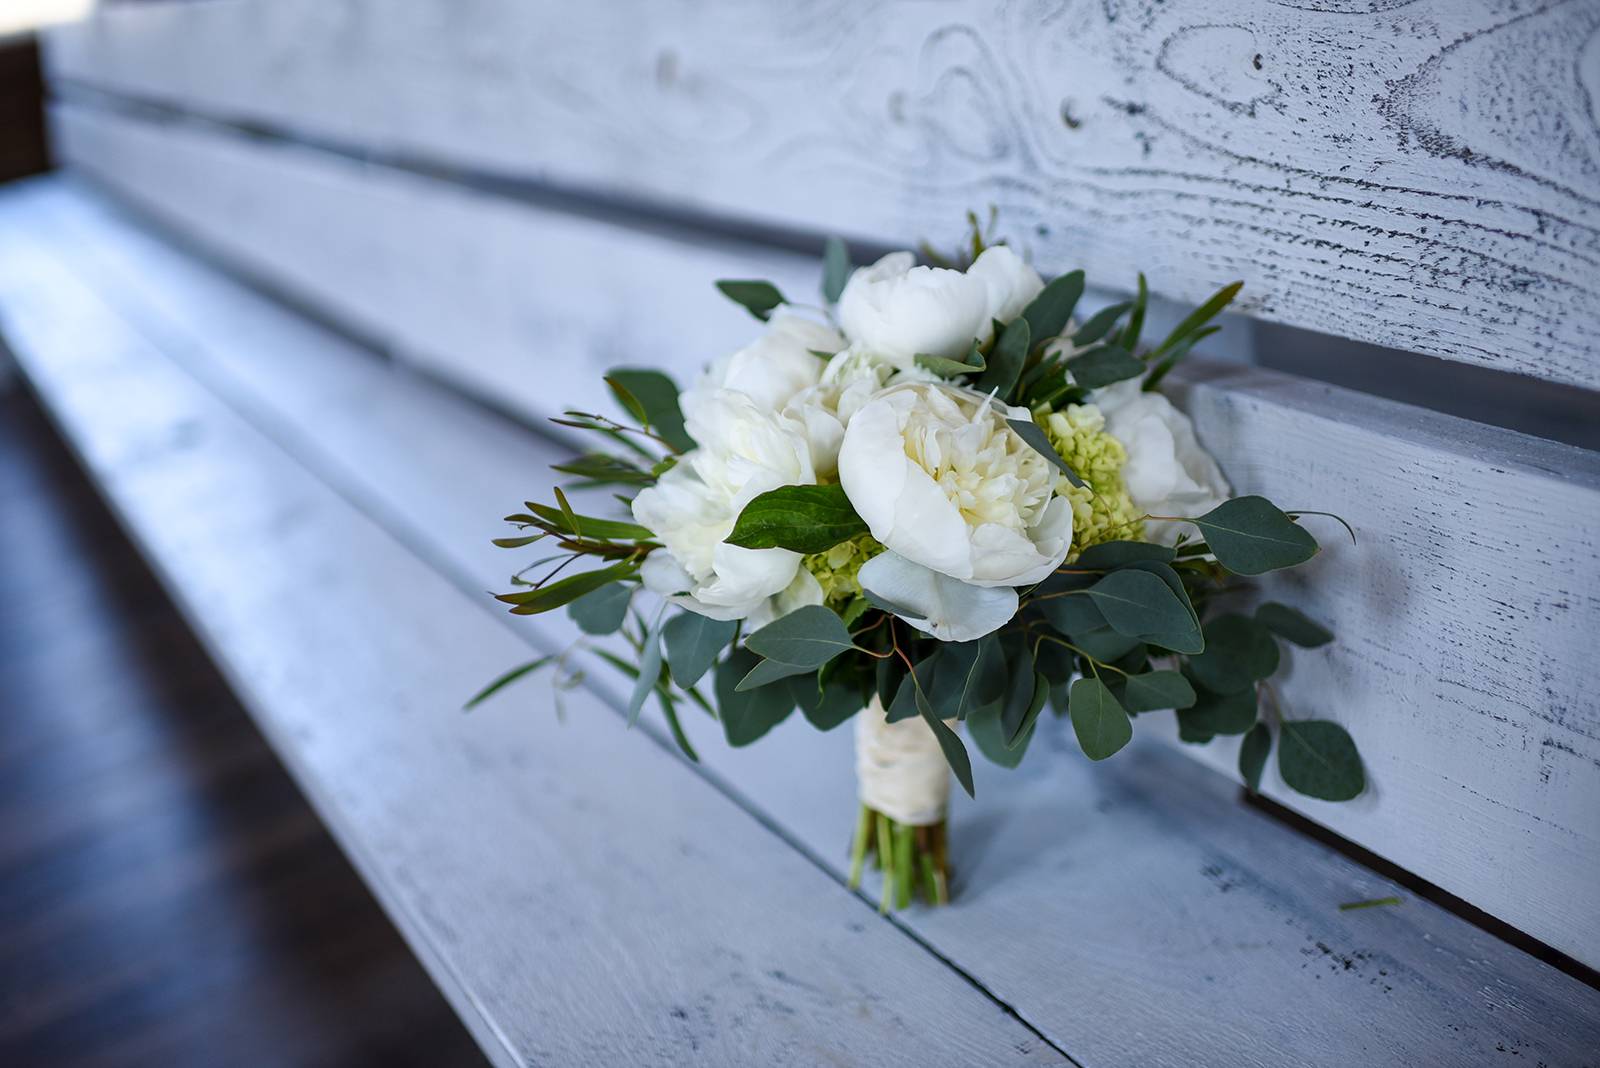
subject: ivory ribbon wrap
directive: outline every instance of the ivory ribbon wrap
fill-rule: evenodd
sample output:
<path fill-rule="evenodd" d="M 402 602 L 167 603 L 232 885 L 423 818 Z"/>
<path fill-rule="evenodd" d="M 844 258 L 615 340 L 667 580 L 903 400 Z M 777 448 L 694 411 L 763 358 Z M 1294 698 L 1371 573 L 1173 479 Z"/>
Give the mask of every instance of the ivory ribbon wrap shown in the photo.
<path fill-rule="evenodd" d="M 914 826 L 932 825 L 945 820 L 950 788 L 949 767 L 933 731 L 919 715 L 890 724 L 877 697 L 855 719 L 856 760 L 859 801 L 899 823 Z"/>

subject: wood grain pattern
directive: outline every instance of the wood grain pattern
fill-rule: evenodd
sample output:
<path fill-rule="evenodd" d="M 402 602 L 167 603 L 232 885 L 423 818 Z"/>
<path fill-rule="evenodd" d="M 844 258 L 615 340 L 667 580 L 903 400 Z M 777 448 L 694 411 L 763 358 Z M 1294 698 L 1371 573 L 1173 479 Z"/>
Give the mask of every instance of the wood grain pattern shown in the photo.
<path fill-rule="evenodd" d="M 1235 277 L 1247 280 L 1246 307 L 1265 318 L 1386 345 L 1587 386 L 1600 386 L 1600 126 L 1600 7 L 1584 0 L 1533 5 L 1489 0 L 1174 4 L 1151 0 L 972 0 L 875 4 L 806 0 L 772 9 L 676 2 L 590 4 L 276 0 L 270 3 L 141 5 L 50 36 L 56 78 L 442 167 L 463 166 L 755 220 L 896 242 L 954 238 L 963 211 L 993 203 L 1049 272 L 1085 265 L 1106 285 L 1127 286 L 1142 268 L 1160 292 L 1193 301 Z"/>
<path fill-rule="evenodd" d="M 486 612 L 171 363 L 24 232 L 33 208 L 26 193 L 11 193 L 0 208 L 0 311 L 19 362 L 279 753 L 491 1058 L 500 1063 L 924 1064 L 934 1061 L 1060 1063 L 1059 1054 L 686 768 L 588 695 L 574 694 L 565 729 L 548 716 L 461 716 L 461 698 L 528 649 Z"/>
<path fill-rule="evenodd" d="M 1231 785 L 1154 744 L 1140 744 L 1107 765 L 1086 766 L 1065 730 L 1054 729 L 1015 776 L 980 765 L 979 800 L 956 808 L 959 903 L 947 911 L 912 910 L 901 920 L 1084 1065 L 1234 1063 L 1248 1065 L 1474 1063 L 1512 1054 L 1552 1064 L 1589 1064 L 1600 1034 L 1600 995 L 1421 901 L 1388 910 L 1339 913 L 1337 903 L 1389 894 L 1395 887 L 1236 803 Z M 50 238 L 55 255 L 203 383 L 429 558 L 467 592 L 495 586 L 507 568 L 505 554 L 485 544 L 502 501 L 546 489 L 552 446 L 337 339 L 123 224 L 89 199 L 57 191 L 28 201 L 31 233 Z M 838 874 L 853 810 L 848 733 L 817 734 L 798 720 L 753 749 L 728 751 L 709 722 L 687 724 L 709 767 Z M 549 718 L 548 700 L 532 688 L 485 708 L 485 717 Z M 521 630 L 540 645 L 572 636 L 559 615 Z M 546 743 L 563 753 L 569 743 L 559 732 Z"/>
<path fill-rule="evenodd" d="M 1316 567 L 1268 586 L 1326 619 L 1346 641 L 1327 651 L 1297 654 L 1283 693 L 1300 715 L 1329 715 L 1349 725 L 1362 743 L 1374 789 L 1355 805 L 1327 805 L 1269 788 L 1282 801 L 1501 918 L 1589 962 L 1600 961 L 1600 918 L 1580 888 L 1600 882 L 1600 720 L 1591 699 L 1598 669 L 1584 651 L 1585 636 L 1600 630 L 1600 549 L 1587 518 L 1600 509 L 1596 455 L 1268 373 L 1197 386 L 1190 398 L 1205 441 L 1217 452 L 1237 491 L 1341 513 L 1361 532 L 1354 549 L 1332 522 L 1318 530 L 1329 551 Z M 252 145 L 198 131 L 166 130 L 70 109 L 58 122 L 63 149 L 79 164 L 217 253 L 342 316 L 375 327 L 388 315 L 403 356 L 528 414 L 548 416 L 566 405 L 605 405 L 599 371 L 644 353 L 686 378 L 703 360 L 751 338 L 754 323 L 711 290 L 714 276 L 765 276 L 800 294 L 814 286 L 817 265 L 803 257 L 740 247 L 685 243 L 519 206 L 297 149 Z M 472 517 L 478 529 L 505 510 L 493 507 Z M 1224 766 L 1232 757 L 1220 744 L 1213 759 Z"/>

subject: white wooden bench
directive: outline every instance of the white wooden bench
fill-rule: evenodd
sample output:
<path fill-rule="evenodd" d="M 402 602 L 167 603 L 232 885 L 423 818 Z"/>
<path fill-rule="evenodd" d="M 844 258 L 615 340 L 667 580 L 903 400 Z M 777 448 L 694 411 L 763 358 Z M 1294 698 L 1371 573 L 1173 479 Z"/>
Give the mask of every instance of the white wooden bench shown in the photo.
<path fill-rule="evenodd" d="M 564 617 L 512 622 L 482 594 L 505 580 L 505 555 L 487 545 L 509 504 L 545 491 L 562 446 L 480 406 L 470 393 L 525 419 L 600 401 L 598 371 L 619 362 L 664 361 L 681 374 L 747 336 L 747 320 L 710 289 L 714 277 L 768 277 L 799 293 L 815 284 L 809 245 L 831 228 L 886 246 L 950 232 L 964 210 L 995 198 L 1047 271 L 1081 265 L 1114 282 L 1140 266 L 1177 298 L 1243 275 L 1259 316 L 1586 387 L 1599 385 L 1600 272 L 1582 270 L 1596 198 L 1580 172 L 1518 173 L 1439 148 L 1454 122 L 1425 78 L 1368 100 L 1401 72 L 1425 68 L 1466 100 L 1490 88 L 1441 41 L 1470 31 L 1516 45 L 1470 9 L 1420 2 L 1404 35 L 1382 17 L 1251 10 L 1235 27 L 1192 25 L 1165 9 L 1115 24 L 1090 11 L 1062 25 L 985 3 L 865 11 L 847 28 L 801 2 L 770 18 L 627 3 L 578 12 L 504 3 L 453 19 L 449 2 L 276 2 L 122 8 L 50 38 L 57 150 L 73 172 L 0 193 L 0 329 L 30 382 L 321 813 L 491 1057 L 500 1062 L 1265 1064 L 1597 1063 L 1600 1023 L 1600 746 L 1592 636 L 1600 632 L 1600 459 L 1592 453 L 1240 365 L 1197 366 L 1181 383 L 1186 402 L 1237 488 L 1342 513 L 1361 531 L 1360 546 L 1331 544 L 1310 585 L 1282 591 L 1334 626 L 1337 645 L 1298 657 L 1284 690 L 1292 703 L 1345 722 L 1361 743 L 1373 789 L 1348 807 L 1266 793 L 1565 956 L 1559 969 L 1239 801 L 1230 752 L 1152 741 L 1092 768 L 1058 735 L 1014 775 L 987 774 L 952 824 L 964 865 L 957 906 L 883 919 L 842 885 L 853 802 L 848 737 L 790 722 L 763 746 L 730 751 L 709 722 L 689 723 L 703 765 L 676 760 L 655 727 L 626 733 L 602 675 L 555 720 L 547 690 L 459 715 L 460 700 L 501 668 L 571 637 Z M 1412 131 L 1401 148 L 1315 140 L 1354 122 Z M 1541 39 L 1581 48 L 1576 14 L 1541 13 Z M 1336 115 L 1317 104 L 1317 84 L 1357 54 Z M 1338 904 L 1397 893 L 1403 906 L 1343 912 Z"/>

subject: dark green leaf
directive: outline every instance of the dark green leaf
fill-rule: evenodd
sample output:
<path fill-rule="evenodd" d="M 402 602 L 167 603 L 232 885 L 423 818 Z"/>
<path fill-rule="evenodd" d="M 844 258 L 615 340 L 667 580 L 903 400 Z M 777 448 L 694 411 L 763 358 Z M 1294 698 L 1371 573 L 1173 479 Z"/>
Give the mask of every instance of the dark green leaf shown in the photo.
<path fill-rule="evenodd" d="M 1084 550 L 1072 566 L 1089 569 L 1111 569 L 1141 561 L 1171 562 L 1175 555 L 1173 548 L 1154 543 L 1120 540 L 1093 545 Z"/>
<path fill-rule="evenodd" d="M 1098 661 L 1109 662 L 1127 654 L 1143 643 L 1137 638 L 1120 634 L 1107 625 L 1107 627 L 1071 635 L 1072 642 Z M 1048 648 L 1048 644 L 1040 648 L 1040 659 L 1042 664 L 1044 651 Z"/>
<path fill-rule="evenodd" d="M 1200 690 L 1192 706 L 1178 710 L 1179 723 L 1192 734 L 1219 735 L 1233 735 L 1247 732 L 1257 722 L 1258 698 L 1256 690 L 1251 688 L 1240 692 L 1220 695 Z"/>
<path fill-rule="evenodd" d="M 1068 323 L 1084 290 L 1085 276 L 1081 269 L 1053 279 L 1025 309 L 1022 318 L 1028 322 L 1033 343 L 1038 344 L 1060 335 Z"/>
<path fill-rule="evenodd" d="M 810 605 L 785 615 L 750 635 L 745 644 L 748 649 L 764 658 L 739 685 L 740 690 L 753 689 L 780 678 L 816 670 L 839 654 L 854 647 L 848 630 L 833 611 L 822 605 Z"/>
<path fill-rule="evenodd" d="M 667 660 L 673 681 L 681 688 L 686 690 L 697 683 L 715 662 L 717 657 L 733 639 L 738 629 L 738 621 L 718 621 L 691 611 L 686 611 L 669 620 L 662 630 Z"/>
<path fill-rule="evenodd" d="M 1315 648 L 1333 641 L 1333 633 L 1294 608 L 1275 602 L 1267 602 L 1258 607 L 1254 618 L 1280 637 L 1296 645 L 1306 648 Z"/>
<path fill-rule="evenodd" d="M 592 591 L 570 602 L 567 607 L 568 615 L 584 633 L 592 635 L 605 635 L 615 633 L 622 626 L 634 589 L 630 584 L 613 582 Z"/>
<path fill-rule="evenodd" d="M 963 361 L 926 354 L 917 354 L 914 358 L 916 364 L 938 376 L 947 378 L 984 372 L 987 368 L 987 362 L 975 346 Z"/>
<path fill-rule="evenodd" d="M 1118 340 L 1120 346 L 1132 352 L 1137 352 L 1137 347 L 1143 328 L 1148 301 L 1148 286 L 1144 275 L 1140 272 L 1137 279 L 1137 292 L 1127 326 L 1122 332 Z"/>
<path fill-rule="evenodd" d="M 824 267 L 821 289 L 825 301 L 830 304 L 836 303 L 848 281 L 851 271 L 849 251 L 844 241 L 836 236 L 830 236 L 825 243 L 823 262 Z"/>
<path fill-rule="evenodd" d="M 1071 484 L 1080 488 L 1085 484 L 1078 475 L 1055 450 L 1043 429 L 1030 419 L 1008 419 L 1007 423 L 1027 445 L 1043 456 L 1065 474 Z"/>
<path fill-rule="evenodd" d="M 1175 345 L 1156 363 L 1142 384 L 1141 390 L 1145 392 L 1155 391 L 1161 382 L 1174 367 L 1185 358 L 1196 345 L 1221 329 L 1218 325 L 1199 329 Z"/>
<path fill-rule="evenodd" d="M 1081 348 L 1099 341 L 1106 336 L 1119 318 L 1133 306 L 1131 302 L 1124 302 L 1103 308 L 1088 319 L 1071 338 L 1074 347 Z"/>
<path fill-rule="evenodd" d="M 1252 793 L 1259 791 L 1260 781 L 1264 766 L 1272 745 L 1272 738 L 1270 730 L 1265 723 L 1258 722 L 1245 736 L 1241 744 L 1238 756 L 1238 766 L 1243 782 Z"/>
<path fill-rule="evenodd" d="M 772 283 L 761 280 L 719 280 L 714 284 L 727 297 L 742 306 L 758 319 L 765 321 L 769 319 L 772 311 L 777 307 L 787 302 L 781 293 Z"/>
<path fill-rule="evenodd" d="M 555 528 L 560 532 L 593 539 L 629 541 L 648 540 L 654 536 L 647 528 L 632 522 L 597 518 L 573 513 L 568 509 L 563 509 L 533 502 L 524 502 L 535 518 Z"/>
<path fill-rule="evenodd" d="M 1144 363 L 1123 348 L 1112 346 L 1099 346 L 1069 361 L 1067 367 L 1075 384 L 1085 389 L 1096 389 L 1140 375 L 1146 370 Z"/>
<path fill-rule="evenodd" d="M 537 542 L 550 535 L 543 532 L 538 534 L 513 537 L 497 538 L 491 540 L 496 547 L 508 549 L 520 548 Z"/>
<path fill-rule="evenodd" d="M 1204 636 L 1199 627 L 1199 616 L 1195 611 L 1182 579 L 1172 567 L 1158 560 L 1132 560 L 1123 567 L 1144 571 L 1154 575 L 1164 582 L 1189 615 L 1192 624 L 1175 633 L 1150 635 L 1145 639 L 1148 643 L 1170 651 L 1193 655 L 1203 651 L 1205 647 Z"/>
<path fill-rule="evenodd" d="M 1342 727 L 1330 721 L 1284 721 L 1280 725 L 1278 768 L 1284 782 L 1299 793 L 1327 801 L 1347 801 L 1362 792 L 1365 786 L 1364 770 L 1354 742 Z"/>
<path fill-rule="evenodd" d="M 1257 575 L 1273 570 L 1293 566 L 1310 559 L 1318 550 L 1317 542 L 1311 535 L 1262 496 L 1246 496 L 1229 500 L 1192 522 L 1200 529 L 1217 560 L 1229 570 L 1242 575 Z"/>
<path fill-rule="evenodd" d="M 495 679 L 478 692 L 465 703 L 462 710 L 470 710 L 510 684 L 538 670 L 553 660 L 555 656 L 545 655 L 511 669 Z"/>
<path fill-rule="evenodd" d="M 1064 685 L 1076 674 L 1075 655 L 1072 651 L 1053 641 L 1045 641 L 1030 646 L 1034 659 L 1034 669 L 1045 676 L 1052 685 Z M 1120 642 L 1125 640 L 1107 627 L 1102 630 L 1084 633 L 1098 635 L 1103 633 Z"/>
<path fill-rule="evenodd" d="M 1029 352 L 1030 342 L 1029 324 L 1026 319 L 1020 318 L 1015 320 L 1000 333 L 987 361 L 987 369 L 975 386 L 982 393 L 995 393 L 1002 399 L 1007 398 L 1016 384 Z"/>
<path fill-rule="evenodd" d="M 1127 714 L 1107 687 L 1098 678 L 1082 677 L 1071 685 L 1069 704 L 1072 723 L 1082 750 L 1092 760 L 1103 760 L 1123 748 L 1132 738 L 1132 724 Z"/>
<path fill-rule="evenodd" d="M 1219 694 L 1234 693 L 1251 689 L 1256 682 L 1270 677 L 1279 667 L 1279 651 L 1270 631 L 1254 619 L 1236 614 L 1227 614 L 1208 621 L 1204 626 L 1205 651 L 1189 659 L 1188 666 L 1195 680 L 1206 689 Z"/>
<path fill-rule="evenodd" d="M 628 722 L 631 727 L 637 722 L 645 700 L 656 688 L 660 680 L 662 661 L 660 634 L 661 623 L 659 614 L 646 633 L 640 655 L 639 672 L 628 705 Z"/>
<path fill-rule="evenodd" d="M 1024 662 L 1014 662 L 1012 675 L 1008 679 L 1008 688 L 1001 706 L 1000 722 L 1002 729 L 1002 738 L 1007 749 L 1014 749 L 1023 745 L 1048 697 L 1050 685 L 1045 676 L 1031 669 L 1031 660 Z"/>
<path fill-rule="evenodd" d="M 1128 676 L 1123 687 L 1122 702 L 1128 712 L 1142 712 L 1169 709 L 1184 709 L 1195 703 L 1197 695 L 1189 682 L 1180 672 L 1169 670 L 1162 670 Z"/>
<path fill-rule="evenodd" d="M 738 690 L 738 685 L 759 662 L 759 657 L 745 649 L 736 648 L 715 668 L 714 689 L 718 711 L 729 744 L 736 747 L 747 745 L 757 740 L 786 718 L 794 708 L 793 694 L 787 682 L 780 682 L 751 690 Z"/>
<path fill-rule="evenodd" d="M 867 531 L 867 525 L 857 514 L 840 484 L 787 486 L 760 494 L 744 507 L 727 539 L 728 543 L 750 549 L 782 548 L 805 554 L 822 552 Z"/>
<path fill-rule="evenodd" d="M 811 675 L 791 676 L 787 681 L 796 704 L 812 726 L 821 731 L 831 730 L 852 718 L 863 707 L 860 694 L 852 684 L 836 676 L 819 685 L 817 677 Z"/>
<path fill-rule="evenodd" d="M 624 562 L 604 568 L 564 578 L 536 589 L 507 594 L 497 595 L 496 599 L 514 606 L 511 610 L 512 614 L 525 615 L 539 614 L 567 604 L 579 597 L 603 586 L 634 575 L 638 566 L 631 562 Z"/>
<path fill-rule="evenodd" d="M 689 741 L 677 714 L 676 703 L 668 686 L 659 683 L 655 692 L 674 739 L 687 759 L 694 763 L 699 763 L 698 755 Z"/>
<path fill-rule="evenodd" d="M 920 689 L 930 689 L 943 647 L 939 646 L 915 664 L 914 670 L 906 673 L 899 684 L 893 701 L 886 710 L 887 722 L 897 722 L 919 714 L 917 695 Z"/>
<path fill-rule="evenodd" d="M 1008 769 L 1015 768 L 1021 761 L 1034 732 L 1032 722 L 1024 729 L 1015 746 L 1007 746 L 1005 737 L 1000 702 L 993 702 L 974 711 L 965 722 L 967 731 L 981 753 L 994 764 Z"/>
<path fill-rule="evenodd" d="M 1107 621 L 1091 597 L 1081 592 L 1033 599 L 1030 603 L 1038 608 L 1056 629 L 1068 635 L 1095 630 L 1107 626 Z"/>
<path fill-rule="evenodd" d="M 933 731 L 946 759 L 960 784 L 970 797 L 975 796 L 970 758 L 958 736 L 940 719 L 934 714 L 930 705 L 924 700 L 918 700 L 918 711 Z"/>
<path fill-rule="evenodd" d="M 694 448 L 695 443 L 686 432 L 678 398 L 678 388 L 668 376 L 658 371 L 646 369 L 615 368 L 610 371 L 605 380 L 626 408 L 630 406 L 625 398 L 630 398 L 642 412 L 642 421 L 673 450 L 681 453 Z"/>
<path fill-rule="evenodd" d="M 1087 590 L 1085 595 L 1093 600 L 1112 628 L 1122 634 L 1144 640 L 1160 635 L 1165 640 L 1190 635 L 1198 643 L 1200 634 L 1189 607 L 1160 576 L 1138 568 L 1126 568 L 1111 572 Z"/>
<path fill-rule="evenodd" d="M 990 635 L 978 640 L 961 643 L 947 643 L 942 646 L 931 686 L 924 678 L 924 685 L 936 713 L 943 719 L 964 719 L 971 710 L 979 705 L 998 699 L 1004 687 L 1004 665 L 1001 659 L 998 639 Z"/>
<path fill-rule="evenodd" d="M 553 470 L 581 477 L 594 484 L 649 485 L 655 480 L 650 473 L 626 461 L 606 453 L 597 453 L 586 454 L 561 464 L 552 465 Z"/>
<path fill-rule="evenodd" d="M 1175 327 L 1171 332 L 1151 353 L 1152 358 L 1160 356 L 1200 328 L 1223 310 L 1234 298 L 1243 286 L 1243 281 L 1238 281 L 1225 286 L 1214 294 Z"/>

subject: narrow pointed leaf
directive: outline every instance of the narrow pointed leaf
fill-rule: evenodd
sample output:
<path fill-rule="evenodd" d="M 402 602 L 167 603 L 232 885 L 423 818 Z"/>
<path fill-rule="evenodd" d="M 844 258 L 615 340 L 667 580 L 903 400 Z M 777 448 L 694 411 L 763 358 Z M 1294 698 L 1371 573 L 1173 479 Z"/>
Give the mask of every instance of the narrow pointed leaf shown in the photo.
<path fill-rule="evenodd" d="M 1257 723 L 1246 735 L 1241 744 L 1238 756 L 1238 766 L 1241 777 L 1247 789 L 1254 793 L 1259 791 L 1261 776 L 1272 745 L 1272 738 L 1270 730 L 1265 723 Z"/>
<path fill-rule="evenodd" d="M 656 620 L 650 627 L 645 636 L 640 658 L 639 671 L 628 705 L 628 722 L 630 726 L 636 724 L 645 701 L 656 688 L 660 679 L 662 663 L 660 635 L 661 622 L 659 613 Z"/>
<path fill-rule="evenodd" d="M 830 236 L 825 243 L 823 262 L 824 268 L 821 289 L 825 301 L 830 304 L 836 303 L 848 281 L 851 271 L 851 266 L 848 248 L 843 240 L 836 236 Z"/>
<path fill-rule="evenodd" d="M 511 669 L 495 679 L 468 700 L 463 706 L 463 710 L 471 710 L 493 695 L 514 682 L 538 670 L 553 660 L 555 656 L 545 655 Z"/>
<path fill-rule="evenodd" d="M 1067 325 L 1084 290 L 1085 276 L 1083 270 L 1077 270 L 1053 279 L 1025 309 L 1022 317 L 1028 323 L 1032 340 L 1035 345 L 1060 335 Z"/>
<path fill-rule="evenodd" d="M 988 358 L 986 370 L 976 384 L 976 388 L 983 393 L 996 393 L 1002 399 L 1007 398 L 1016 384 L 1028 355 L 1030 344 L 1030 328 L 1025 318 L 1019 318 L 1004 328 Z"/>
<path fill-rule="evenodd" d="M 1073 486 L 1082 488 L 1085 484 L 1078 475 L 1054 449 L 1043 429 L 1030 419 L 1008 419 L 1007 423 L 1022 440 L 1064 473 Z"/>

